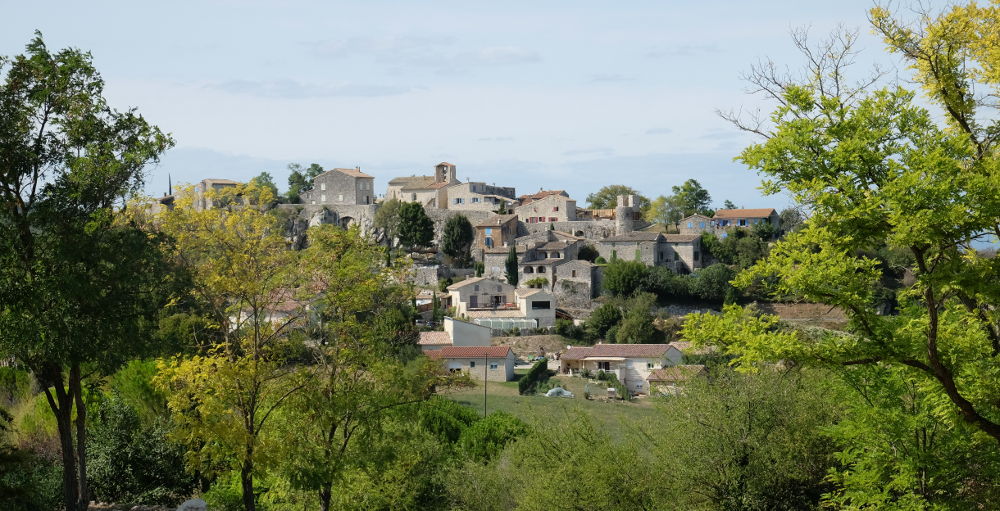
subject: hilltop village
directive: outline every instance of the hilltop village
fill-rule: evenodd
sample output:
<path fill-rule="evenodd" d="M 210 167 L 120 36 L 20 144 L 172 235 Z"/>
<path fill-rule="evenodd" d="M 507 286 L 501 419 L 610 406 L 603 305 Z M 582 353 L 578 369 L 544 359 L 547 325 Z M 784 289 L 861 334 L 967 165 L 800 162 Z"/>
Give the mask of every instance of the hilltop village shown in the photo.
<path fill-rule="evenodd" d="M 605 280 L 609 262 L 632 261 L 650 270 L 700 280 L 699 271 L 723 260 L 706 246 L 731 235 L 755 232 L 763 246 L 781 232 L 781 220 L 776 209 L 702 209 L 665 224 L 652 222 L 646 199 L 635 192 L 614 196 L 607 208 L 583 208 L 563 190 L 543 190 L 518 196 L 514 188 L 459 178 L 457 165 L 443 161 L 433 167 L 433 174 L 391 178 L 380 195 L 374 177 L 357 168 L 312 169 L 312 179 L 296 190 L 296 202 L 277 201 L 274 210 L 285 218 L 288 242 L 297 249 L 308 245 L 306 233 L 309 226 L 332 224 L 346 229 L 356 225 L 363 234 L 391 247 L 405 245 L 398 235 L 379 223 L 379 209 L 418 205 L 434 227 L 429 241 L 402 247 L 413 264 L 408 277 L 414 289 L 414 304 L 420 313 L 421 348 L 433 357 L 447 357 L 450 369 L 467 371 L 472 377 L 511 380 L 516 360 L 533 357 L 535 346 L 516 355 L 504 346 L 491 347 L 495 337 L 558 333 L 579 339 L 589 316 L 610 297 Z M 666 344 L 671 339 L 660 336 L 657 343 L 642 343 L 657 336 L 641 335 L 636 340 L 621 333 L 616 346 L 565 349 L 553 345 L 537 347 L 537 355 L 550 357 L 552 368 L 567 374 L 604 370 L 621 377 L 630 393 L 646 394 L 656 370 L 681 364 L 683 343 Z M 242 184 L 227 179 L 205 179 L 193 187 L 195 209 L 214 208 L 213 196 Z M 450 222 L 468 226 L 465 240 L 458 240 L 458 254 L 447 255 L 445 248 Z M 504 360 L 510 356 L 510 364 L 491 363 L 489 372 L 475 372 L 476 357 Z M 591 332 L 589 341 L 613 341 L 614 331 Z M 173 194 L 158 199 L 157 207 L 172 208 Z M 581 349 L 601 351 L 589 364 Z M 684 370 L 694 374 L 703 369 L 699 366 Z"/>

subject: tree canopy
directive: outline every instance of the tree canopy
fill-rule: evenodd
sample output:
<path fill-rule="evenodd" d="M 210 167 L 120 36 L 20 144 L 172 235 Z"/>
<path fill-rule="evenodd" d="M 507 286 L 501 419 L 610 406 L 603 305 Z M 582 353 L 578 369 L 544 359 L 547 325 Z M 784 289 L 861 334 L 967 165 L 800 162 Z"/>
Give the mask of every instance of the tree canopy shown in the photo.
<path fill-rule="evenodd" d="M 650 202 L 648 198 L 642 195 L 633 188 L 623 185 L 609 185 L 603 187 L 596 192 L 589 194 L 586 199 L 588 203 L 588 207 L 592 209 L 614 209 L 617 205 L 617 198 L 621 195 L 635 195 L 638 200 L 637 209 L 644 211 L 648 208 Z"/>

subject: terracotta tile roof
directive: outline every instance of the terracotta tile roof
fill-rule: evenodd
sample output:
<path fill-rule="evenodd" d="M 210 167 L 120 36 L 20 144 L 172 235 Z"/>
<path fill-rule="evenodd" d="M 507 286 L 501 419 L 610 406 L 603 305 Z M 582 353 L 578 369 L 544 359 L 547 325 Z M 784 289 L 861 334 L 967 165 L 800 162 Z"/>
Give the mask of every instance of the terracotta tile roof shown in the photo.
<path fill-rule="evenodd" d="M 523 195 L 517 198 L 522 201 L 522 205 L 553 195 L 560 195 L 564 196 L 569 197 L 567 193 L 563 190 L 542 190 L 533 194 Z"/>
<path fill-rule="evenodd" d="M 480 282 L 484 280 L 489 280 L 485 277 L 475 277 L 467 279 L 449 285 L 446 289 L 451 290 L 455 290 L 466 286 L 472 284 Z"/>
<path fill-rule="evenodd" d="M 510 346 L 450 346 L 439 349 L 439 358 L 484 358 L 488 356 L 490 358 L 505 358 L 511 351 Z"/>
<path fill-rule="evenodd" d="M 513 220 L 517 221 L 517 215 L 513 214 L 509 214 L 505 215 L 494 215 L 488 218 L 480 223 L 475 226 L 477 227 L 498 227 L 509 222 Z"/>
<path fill-rule="evenodd" d="M 666 242 L 671 243 L 685 243 L 692 242 L 700 238 L 702 236 L 699 234 L 664 234 L 663 236 Z"/>
<path fill-rule="evenodd" d="M 432 360 L 436 360 L 441 358 L 441 350 L 444 348 L 438 349 L 428 349 L 424 348 L 426 349 L 422 349 L 423 354 Z"/>
<path fill-rule="evenodd" d="M 766 218 L 775 213 L 774 208 L 762 208 L 760 209 L 721 209 L 716 211 L 714 218 Z"/>
<path fill-rule="evenodd" d="M 417 345 L 451 345 L 452 341 L 447 332 L 441 331 L 431 331 L 429 332 L 420 332 L 420 337 Z"/>
<path fill-rule="evenodd" d="M 647 381 L 654 382 L 654 381 L 665 382 L 683 382 L 706 373 L 706 369 L 704 365 L 679 365 L 655 370 L 651 372 L 647 378 Z"/>
<path fill-rule="evenodd" d="M 328 172 L 336 171 L 351 177 L 362 178 L 375 178 L 372 176 L 364 173 L 359 170 L 361 169 L 349 168 L 335 168 Z"/>
<path fill-rule="evenodd" d="M 664 235 L 658 232 L 650 232 L 634 231 L 625 234 L 609 237 L 599 241 L 604 242 L 627 242 L 650 241 L 656 241 Z"/>
<path fill-rule="evenodd" d="M 676 349 L 676 347 L 666 344 L 598 344 L 591 347 L 573 347 L 567 350 L 560 358 L 570 360 L 582 360 L 589 357 L 612 357 L 635 358 L 653 358 L 662 357 L 671 349 Z"/>

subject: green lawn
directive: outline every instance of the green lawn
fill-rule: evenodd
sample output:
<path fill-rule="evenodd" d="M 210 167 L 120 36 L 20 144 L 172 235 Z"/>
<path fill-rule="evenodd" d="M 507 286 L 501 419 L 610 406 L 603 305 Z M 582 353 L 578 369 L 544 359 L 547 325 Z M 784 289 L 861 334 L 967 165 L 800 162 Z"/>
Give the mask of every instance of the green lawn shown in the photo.
<path fill-rule="evenodd" d="M 645 398 L 631 403 L 584 399 L 584 390 L 587 380 L 579 377 L 553 376 L 551 379 L 575 394 L 575 398 L 549 398 L 542 395 L 534 395 L 522 396 L 518 394 L 517 382 L 489 382 L 486 389 L 486 413 L 498 410 L 508 412 L 530 423 L 543 425 L 557 415 L 572 416 L 582 414 L 590 417 L 594 423 L 615 437 L 620 437 L 622 432 L 629 430 L 628 425 L 637 422 L 649 426 L 661 412 L 656 408 L 654 399 Z M 457 402 L 473 408 L 483 413 L 484 389 L 480 383 L 474 387 L 459 390 L 443 391 L 442 395 Z M 591 390 L 596 396 L 603 386 L 590 384 Z"/>

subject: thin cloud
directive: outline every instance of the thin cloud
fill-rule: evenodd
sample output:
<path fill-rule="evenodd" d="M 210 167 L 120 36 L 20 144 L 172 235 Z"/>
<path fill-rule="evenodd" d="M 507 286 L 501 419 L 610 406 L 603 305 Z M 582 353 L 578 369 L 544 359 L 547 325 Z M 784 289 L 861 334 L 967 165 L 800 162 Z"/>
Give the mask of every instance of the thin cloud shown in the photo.
<path fill-rule="evenodd" d="M 384 85 L 350 83 L 328 84 L 320 84 L 304 83 L 292 80 L 277 80 L 267 81 L 245 80 L 232 80 L 223 82 L 208 84 L 206 88 L 237 94 L 242 94 L 270 98 L 293 99 L 309 99 L 329 97 L 378 97 L 398 95 L 410 92 L 413 88 Z"/>
<path fill-rule="evenodd" d="M 687 57 L 698 56 L 702 55 L 720 53 L 721 49 L 715 44 L 683 44 L 667 47 L 659 47 L 648 50 L 645 55 L 649 58 Z"/>
<path fill-rule="evenodd" d="M 646 130 L 645 133 L 647 135 L 661 135 L 673 133 L 672 129 L 663 127 L 665 128 L 654 128 Z"/>

